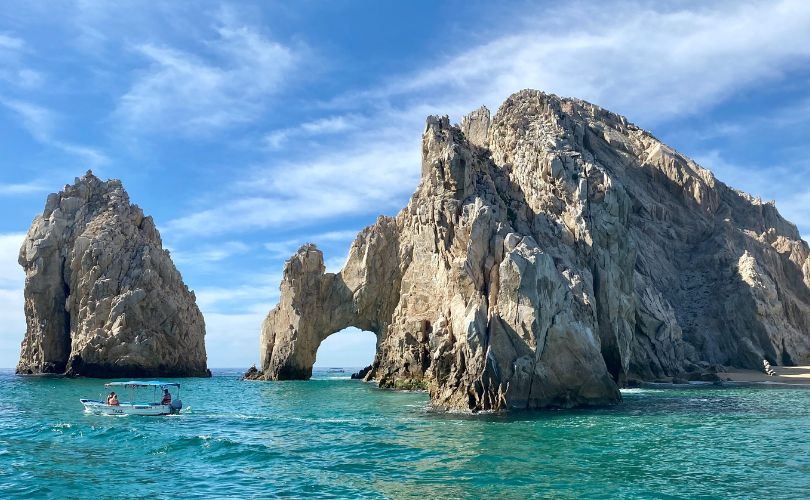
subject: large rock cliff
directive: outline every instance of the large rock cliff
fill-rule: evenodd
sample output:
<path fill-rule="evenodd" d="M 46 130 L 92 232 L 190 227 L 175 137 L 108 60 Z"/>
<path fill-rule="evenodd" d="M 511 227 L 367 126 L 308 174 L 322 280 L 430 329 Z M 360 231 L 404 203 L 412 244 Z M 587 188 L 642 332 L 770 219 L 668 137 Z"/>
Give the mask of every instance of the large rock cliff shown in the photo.
<path fill-rule="evenodd" d="M 321 340 L 349 325 L 377 334 L 377 354 L 367 378 L 389 387 L 414 378 L 426 384 L 437 406 L 476 410 L 605 404 L 621 399 L 617 387 L 629 378 L 648 379 L 700 376 L 716 364 L 758 368 L 764 358 L 775 364 L 810 363 L 810 252 L 793 225 L 781 217 L 774 206 L 728 187 L 703 168 L 621 117 L 586 102 L 526 90 L 509 97 L 493 118 L 483 107 L 452 126 L 446 117 L 429 117 L 423 137 L 421 182 L 406 208 L 394 218 L 383 217 L 357 235 L 344 268 L 337 274 L 325 273 L 321 253 L 313 246 L 305 246 L 285 264 L 280 303 L 263 322 L 261 340 L 262 379 L 308 378 Z"/>
<path fill-rule="evenodd" d="M 131 203 L 119 180 L 102 181 L 89 172 L 62 191 L 49 196 L 43 213 L 35 218 L 20 251 L 19 262 L 27 273 L 24 292 L 27 331 L 23 341 L 17 373 L 29 374 L 50 373 L 103 377 L 172 376 L 208 376 L 204 341 L 205 327 L 203 318 L 195 303 L 195 294 L 186 287 L 162 243 L 151 217 L 145 216 L 140 208 Z"/>

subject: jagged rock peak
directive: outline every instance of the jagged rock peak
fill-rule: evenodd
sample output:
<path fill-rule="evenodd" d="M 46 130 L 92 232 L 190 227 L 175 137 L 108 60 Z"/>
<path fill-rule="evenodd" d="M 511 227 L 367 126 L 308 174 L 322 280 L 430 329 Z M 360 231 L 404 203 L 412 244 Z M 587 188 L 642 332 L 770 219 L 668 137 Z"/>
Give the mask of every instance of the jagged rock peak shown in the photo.
<path fill-rule="evenodd" d="M 429 116 L 423 136 L 421 181 L 407 206 L 394 218 L 383 218 L 357 235 L 344 268 L 336 275 L 311 266 L 305 275 L 284 272 L 279 305 L 269 313 L 262 327 L 262 378 L 308 378 L 319 343 L 347 325 L 376 333 L 378 353 L 366 378 L 386 387 L 426 385 L 435 404 L 448 408 L 478 410 L 604 404 L 620 400 L 617 387 L 630 379 L 711 379 L 722 364 L 758 369 L 764 358 L 775 365 L 810 361 L 810 251 L 794 225 L 782 218 L 773 204 L 764 204 L 719 182 L 711 173 L 620 116 L 583 101 L 525 89 L 509 97 L 492 118 L 484 107 L 472 113 L 457 128 L 445 117 Z M 318 249 L 301 249 L 286 267 L 305 257 L 323 261 Z"/>
<path fill-rule="evenodd" d="M 485 106 L 481 106 L 480 108 L 470 113 L 462 118 L 462 122 L 460 127 L 466 138 L 470 143 L 480 147 L 486 147 L 489 127 L 491 118 L 489 109 Z"/>
<path fill-rule="evenodd" d="M 35 218 L 20 251 L 19 262 L 26 272 L 25 307 L 27 327 L 16 372 L 25 374 L 54 373 L 103 377 L 167 376 L 207 376 L 204 320 L 196 305 L 194 293 L 187 288 L 162 244 L 153 220 L 133 205 L 119 180 L 102 181 L 89 171 L 59 192 L 49 195 L 43 213 Z"/>

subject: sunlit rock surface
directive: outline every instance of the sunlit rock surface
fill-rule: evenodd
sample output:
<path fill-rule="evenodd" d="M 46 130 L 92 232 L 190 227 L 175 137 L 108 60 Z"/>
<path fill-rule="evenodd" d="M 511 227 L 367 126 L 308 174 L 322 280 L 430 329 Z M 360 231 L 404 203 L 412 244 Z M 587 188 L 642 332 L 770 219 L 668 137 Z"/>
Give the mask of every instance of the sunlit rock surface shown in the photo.
<path fill-rule="evenodd" d="M 345 267 L 337 274 L 325 273 L 322 254 L 313 244 L 302 247 L 285 265 L 280 304 L 267 315 L 261 333 L 261 379 L 308 379 L 321 340 L 349 325 L 377 334 L 377 354 L 367 378 L 390 388 L 420 380 L 427 386 L 434 404 L 451 409 L 487 410 L 595 405 L 619 401 L 618 386 L 629 379 L 696 378 L 722 364 L 759 369 L 764 358 L 775 364 L 810 363 L 810 253 L 794 225 L 782 218 L 774 206 L 727 187 L 707 171 L 620 116 L 583 101 L 524 90 L 506 100 L 493 118 L 484 107 L 463 118 L 461 127 L 451 125 L 446 117 L 429 117 L 423 136 L 421 181 L 409 204 L 394 218 L 383 217 L 360 233 L 353 244 Z"/>
<path fill-rule="evenodd" d="M 24 296 L 27 328 L 16 372 L 26 374 L 50 373 L 101 377 L 172 376 L 208 376 L 204 339 L 205 325 L 193 292 L 186 287 L 162 243 L 151 217 L 145 216 L 140 208 L 131 203 L 119 180 L 102 181 L 89 172 L 62 191 L 49 196 L 43 213 L 35 218 L 21 249 L 19 260 L 26 273 Z"/>

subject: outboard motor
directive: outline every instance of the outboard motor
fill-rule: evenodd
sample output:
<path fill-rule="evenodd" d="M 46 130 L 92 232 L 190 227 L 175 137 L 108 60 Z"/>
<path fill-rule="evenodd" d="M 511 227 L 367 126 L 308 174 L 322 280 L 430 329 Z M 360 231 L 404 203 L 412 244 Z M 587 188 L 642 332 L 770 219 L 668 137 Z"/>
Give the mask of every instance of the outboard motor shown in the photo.
<path fill-rule="evenodd" d="M 170 406 L 172 413 L 179 413 L 183 406 L 181 400 L 177 399 L 178 400 L 173 400 L 170 404 Z"/>

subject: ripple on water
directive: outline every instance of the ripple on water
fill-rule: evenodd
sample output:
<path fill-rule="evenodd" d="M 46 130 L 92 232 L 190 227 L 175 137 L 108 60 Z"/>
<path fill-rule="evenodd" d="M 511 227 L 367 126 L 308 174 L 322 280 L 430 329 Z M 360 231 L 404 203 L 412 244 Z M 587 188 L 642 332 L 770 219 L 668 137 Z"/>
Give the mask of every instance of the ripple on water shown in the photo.
<path fill-rule="evenodd" d="M 177 416 L 112 418 L 83 413 L 79 398 L 97 393 L 100 381 L 68 379 L 36 380 L 5 374 L 0 379 L 0 496 L 127 497 L 165 494 L 166 483 L 183 497 L 322 497 L 453 498 L 474 496 L 557 497 L 735 497 L 744 484 L 746 495 L 779 498 L 797 497 L 810 486 L 810 392 L 787 389 L 720 388 L 624 389 L 622 405 L 597 409 L 474 415 L 433 411 L 424 393 L 395 393 L 345 379 L 282 383 L 242 383 L 235 375 L 183 380 L 183 399 L 189 409 Z M 43 408 L 33 402 L 45 400 L 51 402 Z"/>

